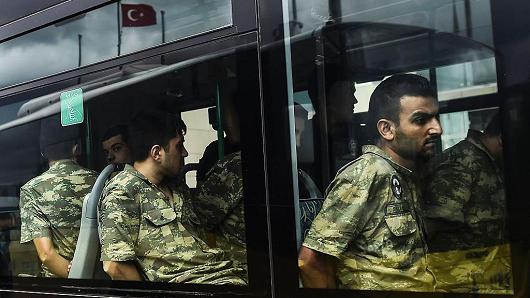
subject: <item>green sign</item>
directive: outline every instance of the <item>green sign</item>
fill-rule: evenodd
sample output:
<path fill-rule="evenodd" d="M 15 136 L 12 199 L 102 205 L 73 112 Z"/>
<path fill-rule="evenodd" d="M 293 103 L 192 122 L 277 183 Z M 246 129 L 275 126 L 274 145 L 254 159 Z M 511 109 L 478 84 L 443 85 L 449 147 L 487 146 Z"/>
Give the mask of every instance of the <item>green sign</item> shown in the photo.
<path fill-rule="evenodd" d="M 61 107 L 61 122 L 62 126 L 67 126 L 82 123 L 84 120 L 83 97 L 82 89 L 79 88 L 61 93 L 60 97 Z"/>

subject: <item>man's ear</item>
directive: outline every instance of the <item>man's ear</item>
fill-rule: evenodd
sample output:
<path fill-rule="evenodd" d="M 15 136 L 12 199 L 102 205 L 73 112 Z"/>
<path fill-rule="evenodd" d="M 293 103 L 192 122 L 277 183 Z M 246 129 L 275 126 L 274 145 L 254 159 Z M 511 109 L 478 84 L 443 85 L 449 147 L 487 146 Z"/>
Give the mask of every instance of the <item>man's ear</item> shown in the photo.
<path fill-rule="evenodd" d="M 72 152 L 71 152 L 73 157 L 76 158 L 82 155 L 82 151 L 81 147 L 79 143 L 76 143 L 72 148 Z"/>
<path fill-rule="evenodd" d="M 162 147 L 159 145 L 153 145 L 150 150 L 150 154 L 151 158 L 155 160 L 156 161 L 160 161 L 162 153 Z"/>
<path fill-rule="evenodd" d="M 385 119 L 380 119 L 377 123 L 377 128 L 379 133 L 381 137 L 387 141 L 393 141 L 395 137 L 395 125 L 393 121 Z"/>
<path fill-rule="evenodd" d="M 500 146 L 503 147 L 503 144 L 502 137 L 500 134 L 497 138 L 497 141 Z"/>

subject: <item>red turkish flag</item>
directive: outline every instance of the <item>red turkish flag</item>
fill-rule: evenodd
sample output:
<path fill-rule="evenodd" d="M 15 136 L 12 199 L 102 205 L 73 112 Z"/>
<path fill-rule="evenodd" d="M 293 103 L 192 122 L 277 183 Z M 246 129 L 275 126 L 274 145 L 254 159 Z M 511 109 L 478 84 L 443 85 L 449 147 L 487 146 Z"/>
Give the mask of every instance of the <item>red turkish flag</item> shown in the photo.
<path fill-rule="evenodd" d="M 143 4 L 121 4 L 122 16 L 122 27 L 135 27 L 155 25 L 157 23 L 156 18 L 156 13 L 153 7 L 149 5 Z"/>

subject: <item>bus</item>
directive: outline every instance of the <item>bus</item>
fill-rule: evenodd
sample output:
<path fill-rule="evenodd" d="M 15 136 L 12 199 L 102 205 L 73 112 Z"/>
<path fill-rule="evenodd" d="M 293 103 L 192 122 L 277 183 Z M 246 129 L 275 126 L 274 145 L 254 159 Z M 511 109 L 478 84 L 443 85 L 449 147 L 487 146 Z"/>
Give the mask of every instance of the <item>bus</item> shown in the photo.
<path fill-rule="evenodd" d="M 45 295 L 75 297 L 139 296 L 148 297 L 488 297 L 528 297 L 530 293 L 530 237 L 526 181 L 530 160 L 527 152 L 530 103 L 529 4 L 513 0 L 391 0 L 369 1 L 318 0 L 179 0 L 78 0 L 16 1 L 0 0 L 0 167 L 0 294 L 7 297 L 37 297 Z M 380 83 L 395 74 L 413 74 L 428 79 L 435 92 L 442 134 L 436 141 L 433 159 L 414 171 L 426 179 L 431 163 L 468 137 L 468 130 L 484 132 L 494 117 L 500 119 L 502 149 L 495 203 L 503 213 L 490 214 L 502 227 L 490 224 L 487 231 L 502 230 L 502 242 L 464 249 L 438 250 L 423 227 L 424 194 L 440 181 L 418 181 L 418 233 L 424 237 L 426 257 L 436 279 L 431 290 L 400 286 L 390 281 L 382 288 L 343 285 L 335 288 L 312 288 L 303 280 L 298 256 L 313 222 L 325 204 L 334 178 L 362 156 L 362 147 L 370 143 L 369 98 Z M 104 147 L 110 127 L 128 127 L 136 114 L 149 110 L 161 110 L 186 123 L 185 146 L 188 153 L 176 182 L 188 191 L 193 202 L 212 167 L 234 152 L 240 152 L 241 196 L 244 286 L 203 282 L 163 282 L 145 274 L 143 281 L 112 280 L 102 269 L 99 218 L 103 189 L 124 167 L 110 165 L 114 154 Z M 46 215 L 40 218 L 24 215 L 21 188 L 47 171 L 52 164 L 43 149 L 43 135 L 60 136 L 51 129 L 50 120 L 60 127 L 77 127 L 79 135 L 75 164 L 100 176 L 86 197 L 77 198 L 75 220 L 60 227 L 77 235 L 72 251 L 62 254 L 71 264 L 66 278 L 48 278 L 32 238 L 28 238 L 27 226 L 39 221 L 51 226 Z M 219 227 L 199 241 L 211 249 L 230 251 L 219 242 Z M 56 219 L 66 212 L 71 206 L 58 205 L 51 210 Z M 465 276 L 460 284 L 451 278 L 456 274 Z M 452 261 L 455 256 L 467 262 L 465 266 Z M 466 241 L 479 243 L 485 239 L 477 236 Z M 481 176 L 486 169 L 480 168 L 472 175 Z M 440 241 L 451 247 L 453 241 Z"/>

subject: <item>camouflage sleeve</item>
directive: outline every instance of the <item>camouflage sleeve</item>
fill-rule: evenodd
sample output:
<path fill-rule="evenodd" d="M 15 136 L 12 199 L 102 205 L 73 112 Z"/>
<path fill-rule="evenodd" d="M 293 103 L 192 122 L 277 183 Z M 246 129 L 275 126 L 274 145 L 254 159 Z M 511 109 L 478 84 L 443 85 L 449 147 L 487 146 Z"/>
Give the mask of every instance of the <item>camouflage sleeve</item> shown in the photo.
<path fill-rule="evenodd" d="M 427 218 L 438 219 L 442 219 L 450 221 L 464 223 L 464 205 L 468 202 L 471 195 L 471 188 L 473 181 L 473 171 L 469 166 L 462 163 L 457 160 L 448 159 L 436 165 L 427 183 L 427 186 L 424 192 L 424 214 Z"/>
<path fill-rule="evenodd" d="M 105 188 L 100 208 L 100 227 L 102 251 L 101 256 L 101 261 L 121 261 L 136 260 L 135 246 L 140 228 L 140 216 L 139 203 L 124 190 L 108 184 L 109 188 Z"/>
<path fill-rule="evenodd" d="M 243 188 L 240 159 L 237 156 L 225 164 L 216 164 L 212 170 L 208 172 L 205 180 L 199 184 L 192 199 L 193 211 L 202 226 L 208 230 L 212 229 L 224 220 L 226 216 L 232 212 L 240 203 L 243 197 Z"/>
<path fill-rule="evenodd" d="M 51 238 L 50 226 L 46 217 L 38 205 L 36 201 L 38 194 L 29 189 L 21 188 L 20 199 L 21 232 L 21 237 L 20 242 L 23 243 L 29 242 L 36 238 L 43 237 Z"/>
<path fill-rule="evenodd" d="M 361 231 L 365 226 L 371 216 L 384 201 L 379 196 L 375 196 L 374 190 L 381 188 L 383 182 L 389 180 L 370 171 L 362 171 L 361 169 L 348 177 L 339 177 L 334 180 L 330 186 L 321 210 L 313 222 L 307 236 L 304 241 L 303 245 L 314 250 L 330 255 L 338 257 L 345 251 L 350 243 Z"/>

